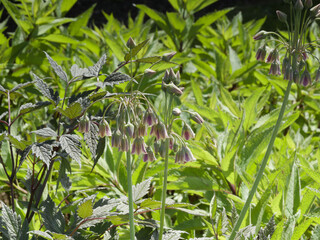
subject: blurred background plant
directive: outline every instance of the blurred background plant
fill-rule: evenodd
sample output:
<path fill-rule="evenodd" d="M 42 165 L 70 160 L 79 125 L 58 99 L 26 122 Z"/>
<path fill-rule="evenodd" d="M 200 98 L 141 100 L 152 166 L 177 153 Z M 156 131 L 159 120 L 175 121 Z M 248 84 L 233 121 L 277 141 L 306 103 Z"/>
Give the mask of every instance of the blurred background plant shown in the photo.
<path fill-rule="evenodd" d="M 201 15 L 204 9 L 211 9 L 210 4 L 198 12 L 200 1 L 168 1 L 167 6 L 172 6 L 168 13 L 150 14 L 154 11 L 150 6 L 138 4 L 136 17 L 128 16 L 126 23 L 121 22 L 110 13 L 102 13 L 104 24 L 89 23 L 98 7 L 91 6 L 78 16 L 72 13 L 72 6 L 79 3 L 75 1 L 15 1 L 1 0 L 3 17 L 7 13 L 17 26 L 11 33 L 5 32 L 6 21 L 2 21 L 0 31 L 0 59 L 1 65 L 0 84 L 6 89 L 12 89 L 19 84 L 27 83 L 17 91 L 10 93 L 12 116 L 18 116 L 20 106 L 28 102 L 34 104 L 45 99 L 31 84 L 30 70 L 39 76 L 51 76 L 44 80 L 54 91 L 65 88 L 65 83 L 59 79 L 44 56 L 44 50 L 70 75 L 71 66 L 76 63 L 81 69 L 95 64 L 106 53 L 106 62 L 101 67 L 101 72 L 109 75 L 125 62 L 124 58 L 127 53 L 126 43 L 130 36 L 139 44 L 149 38 L 149 43 L 136 55 L 137 59 L 145 59 L 132 64 L 133 76 L 142 75 L 150 65 L 158 61 L 165 53 L 177 52 L 170 62 L 161 61 L 152 68 L 156 73 L 145 83 L 134 85 L 133 89 L 149 94 L 149 98 L 155 109 L 160 110 L 165 98 L 165 94 L 158 94 L 165 69 L 182 70 L 180 87 L 184 87 L 183 94 L 174 103 L 182 112 L 180 116 L 195 132 L 195 139 L 190 141 L 188 146 L 197 160 L 184 165 L 176 164 L 173 155 L 168 158 L 168 178 L 165 222 L 168 237 L 192 239 L 222 239 L 230 234 L 251 188 L 263 157 L 284 96 L 287 81 L 278 76 L 268 76 L 269 64 L 255 60 L 255 51 L 260 47 L 252 38 L 266 22 L 271 25 L 267 30 L 275 26 L 261 14 L 254 14 L 254 20 L 246 19 L 247 15 L 230 8 L 215 12 L 208 10 L 207 15 Z M 263 177 L 243 222 L 238 237 L 262 239 L 272 234 L 272 239 L 315 239 L 320 237 L 319 218 L 319 122 L 320 118 L 319 83 L 315 82 L 306 89 L 300 90 L 293 84 L 284 118 Z M 78 238 L 96 239 L 118 235 L 120 239 L 129 239 L 128 216 L 124 197 L 128 190 L 125 156 L 107 141 L 100 159 L 93 158 L 89 148 L 82 141 L 81 169 L 77 162 L 71 162 L 69 167 L 54 166 L 41 200 L 41 212 L 57 209 L 49 218 L 33 218 L 29 230 L 46 230 L 62 234 L 71 233 L 80 222 Z M 135 226 L 137 239 L 157 238 L 160 216 L 163 163 L 158 154 L 154 162 L 143 162 L 143 157 L 135 157 L 132 166 L 132 183 L 146 195 L 137 195 L 135 208 L 140 224 Z M 24 115 L 16 120 L 11 129 L 12 135 L 28 143 L 36 140 L 36 135 L 30 133 L 51 124 L 56 127 L 57 116 L 49 106 Z M 24 162 L 17 173 L 15 194 L 16 216 L 9 224 L 25 218 L 27 189 L 23 183 L 27 177 L 27 166 Z M 73 95 L 96 89 L 95 81 L 77 81 L 69 88 Z M 0 132 L 6 131 L 3 121 L 7 121 L 8 107 L 7 95 L 1 89 L 0 104 Z M 0 167 L 1 200 L 9 205 L 10 188 L 4 170 Z M 110 102 L 106 100 L 101 104 L 94 104 L 87 112 L 88 116 L 101 116 Z M 307 38 L 314 42 L 319 36 L 319 24 L 315 21 L 309 29 Z M 7 161 L 9 154 L 5 134 L 1 133 L 1 157 Z M 125 92 L 126 83 L 112 86 L 105 86 L 104 90 L 113 93 Z M 190 109 L 199 113 L 205 121 L 199 126 L 189 115 Z M 100 222 L 93 226 L 95 218 L 88 221 L 91 208 L 93 215 L 101 210 Z M 309 57 L 307 61 L 310 72 L 316 72 L 317 67 Z M 131 66 L 126 64 L 120 70 L 131 77 Z M 178 132 L 182 127 L 181 123 L 174 121 L 171 128 Z M 58 230 L 50 224 L 60 222 L 68 222 Z M 320 57 L 319 49 L 315 47 L 310 50 L 316 57 Z M 39 239 L 49 237 L 41 233 L 33 232 Z M 5 208 L 1 216 L 10 216 L 11 212 Z M 1 221 L 1 232 L 9 227 Z M 287 214 L 293 208 L 296 214 L 292 217 Z M 110 108 L 110 119 L 116 114 Z M 64 188 L 68 182 L 72 184 L 68 190 Z M 273 12 L 268 17 L 275 18 L 277 13 Z M 285 28 L 279 32 L 285 35 Z M 94 118 L 89 121 L 100 122 Z"/>

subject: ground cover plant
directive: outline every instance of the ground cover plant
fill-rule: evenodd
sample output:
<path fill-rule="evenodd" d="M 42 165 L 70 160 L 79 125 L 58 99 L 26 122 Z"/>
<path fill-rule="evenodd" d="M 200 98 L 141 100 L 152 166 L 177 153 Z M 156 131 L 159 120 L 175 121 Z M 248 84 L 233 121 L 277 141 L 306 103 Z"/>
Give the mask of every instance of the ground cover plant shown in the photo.
<path fill-rule="evenodd" d="M 94 6 L 75 18 L 64 17 L 76 1 L 12 1 L 0 0 L 3 8 L 17 24 L 17 29 L 12 33 L 5 32 L 6 20 L 0 24 L 0 59 L 1 64 L 0 93 L 0 195 L 1 204 L 0 225 L 0 238 L 7 239 L 319 239 L 320 233 L 319 196 L 320 177 L 319 132 L 320 109 L 319 100 L 320 55 L 318 46 L 320 5 L 310 0 L 286 0 L 288 12 L 274 12 L 286 30 L 268 32 L 261 30 L 265 17 L 243 23 L 241 12 L 230 18 L 226 16 L 230 9 L 213 12 L 198 18 L 194 15 L 216 0 L 169 0 L 174 10 L 163 14 L 144 5 L 135 5 L 140 11 L 135 20 L 129 16 L 126 25 L 105 12 L 106 23 L 100 28 L 88 25 Z"/>

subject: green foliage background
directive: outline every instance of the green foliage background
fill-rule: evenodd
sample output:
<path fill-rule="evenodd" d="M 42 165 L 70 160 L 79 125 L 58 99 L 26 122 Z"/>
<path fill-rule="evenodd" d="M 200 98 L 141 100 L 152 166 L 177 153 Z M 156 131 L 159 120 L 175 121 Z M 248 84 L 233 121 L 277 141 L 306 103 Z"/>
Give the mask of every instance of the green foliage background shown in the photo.
<path fill-rule="evenodd" d="M 243 205 L 256 175 L 277 118 L 287 82 L 280 77 L 268 76 L 268 65 L 255 61 L 255 50 L 259 47 L 252 37 L 263 25 L 265 18 L 244 23 L 241 12 L 230 19 L 225 16 L 231 9 L 216 11 L 196 19 L 194 14 L 215 1 L 188 0 L 184 7 L 176 0 L 169 0 L 175 11 L 162 14 L 144 5 L 137 5 L 140 14 L 134 19 L 129 17 L 126 26 L 112 16 L 104 13 L 106 22 L 101 28 L 87 26 L 94 6 L 73 19 L 64 17 L 77 0 L 29 1 L 17 1 L 1 0 L 2 6 L 1 15 L 6 10 L 18 26 L 14 33 L 4 34 L 6 21 L 0 23 L 0 84 L 5 89 L 11 89 L 12 115 L 18 117 L 7 136 L 5 124 L 0 123 L 1 157 L 5 165 L 10 167 L 9 142 L 22 151 L 34 141 L 45 141 L 32 132 L 45 127 L 57 128 L 57 112 L 64 113 L 70 124 L 75 117 L 52 105 L 36 107 L 38 103 L 46 100 L 35 87 L 30 71 L 39 76 L 63 98 L 65 82 L 61 81 L 47 60 L 45 52 L 71 76 L 70 67 L 75 64 L 82 68 L 95 65 L 105 53 L 107 61 L 101 68 L 102 73 L 109 74 L 123 62 L 127 51 L 125 45 L 130 36 L 138 43 L 149 39 L 148 43 L 137 55 L 137 59 L 161 56 L 165 53 L 177 51 L 172 63 L 162 62 L 153 68 L 157 73 L 150 81 L 141 83 L 140 90 L 154 95 L 150 98 L 156 108 L 160 109 L 164 98 L 159 86 L 148 88 L 152 83 L 160 83 L 165 69 L 172 67 L 181 72 L 181 83 L 184 87 L 184 93 L 176 104 L 181 109 L 191 109 L 199 113 L 206 121 L 201 126 L 181 115 L 196 131 L 196 137 L 189 145 L 197 161 L 181 165 L 174 163 L 174 155 L 170 156 L 166 224 L 171 230 L 166 239 L 225 239 L 230 232 Z M 3 202 L 0 225 L 3 239 L 7 239 L 4 232 L 9 231 L 11 240 L 31 230 L 30 239 L 68 239 L 76 229 L 75 239 L 129 239 L 128 216 L 125 209 L 127 189 L 125 158 L 107 139 L 101 158 L 95 160 L 88 146 L 82 141 L 81 167 L 76 161 L 60 161 L 55 163 L 41 199 L 40 209 L 33 209 L 38 217 L 34 217 L 29 225 L 29 230 L 23 224 L 30 195 L 28 188 L 28 172 L 31 166 L 28 161 L 24 161 L 19 170 L 15 184 L 16 208 L 15 213 L 8 207 L 10 190 L 4 169 L 0 166 L 0 198 Z M 319 123 L 320 118 L 319 83 L 314 83 L 309 88 L 303 88 L 293 85 L 287 110 L 264 176 L 238 237 L 265 239 L 270 234 L 269 227 L 275 230 L 270 239 L 318 239 L 320 235 L 320 220 L 319 197 L 320 178 Z M 163 162 L 160 155 L 155 162 L 147 163 L 135 155 L 133 167 L 133 183 L 139 191 L 144 192 L 135 200 L 137 239 L 149 239 L 156 237 L 160 203 Z M 72 95 L 95 89 L 96 77 L 74 83 L 71 90 Z M 8 104 L 5 92 L 0 88 L 0 121 L 7 118 Z M 93 105 L 87 112 L 92 116 L 99 116 L 110 102 L 106 100 Z M 143 73 L 150 65 L 140 60 L 134 66 L 135 75 Z M 310 29 L 308 38 L 312 41 L 319 37 L 319 26 L 315 22 Z M 105 90 L 111 93 L 123 92 L 127 85 L 123 83 L 115 86 L 106 86 Z M 318 66 L 308 59 L 309 69 L 314 73 Z M 34 104 L 30 110 L 24 112 L 21 106 L 26 103 Z M 124 66 L 120 72 L 130 75 L 130 67 Z M 35 171 L 40 173 L 42 164 L 35 164 Z M 97 218 L 98 214 L 102 221 L 89 220 L 90 216 Z M 315 48 L 312 53 L 319 58 L 319 49 Z M 179 132 L 182 126 L 175 123 L 174 128 Z M 76 134 L 82 138 L 82 134 L 75 130 Z M 118 206 L 124 206 L 120 212 Z"/>

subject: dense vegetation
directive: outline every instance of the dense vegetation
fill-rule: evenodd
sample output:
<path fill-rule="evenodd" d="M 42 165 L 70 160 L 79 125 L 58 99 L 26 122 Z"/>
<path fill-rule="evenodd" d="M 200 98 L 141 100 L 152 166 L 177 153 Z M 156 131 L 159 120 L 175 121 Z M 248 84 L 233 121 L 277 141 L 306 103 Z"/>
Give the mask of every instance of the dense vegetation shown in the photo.
<path fill-rule="evenodd" d="M 319 27 L 315 19 L 319 17 L 319 6 L 312 7 L 312 0 L 286 0 L 294 14 L 288 12 L 289 31 L 279 31 L 280 39 L 266 38 L 269 33 L 260 31 L 266 18 L 243 23 L 241 12 L 230 19 L 225 15 L 232 9 L 216 11 L 195 19 L 195 14 L 218 0 L 168 0 L 175 11 L 162 14 L 144 5 L 136 5 L 140 12 L 134 20 L 128 15 L 128 24 L 122 24 L 111 15 L 103 13 L 107 22 L 102 27 L 88 26 L 95 5 L 73 19 L 65 17 L 77 0 L 21 0 L 17 1 L 1 0 L 2 8 L 0 15 L 6 11 L 18 26 L 13 33 L 5 33 L 7 20 L 0 23 L 0 195 L 1 204 L 0 239 L 129 239 L 179 239 L 249 239 L 320 239 L 320 172 L 319 128 L 320 108 L 318 83 L 320 54 L 318 46 Z M 287 15 L 277 11 L 278 18 L 286 26 Z M 279 54 L 285 56 L 284 63 L 280 73 Z M 288 40 L 288 44 L 281 48 L 278 41 Z M 310 14 L 310 22 L 304 26 L 304 22 Z M 270 52 L 267 63 L 263 61 Z"/>

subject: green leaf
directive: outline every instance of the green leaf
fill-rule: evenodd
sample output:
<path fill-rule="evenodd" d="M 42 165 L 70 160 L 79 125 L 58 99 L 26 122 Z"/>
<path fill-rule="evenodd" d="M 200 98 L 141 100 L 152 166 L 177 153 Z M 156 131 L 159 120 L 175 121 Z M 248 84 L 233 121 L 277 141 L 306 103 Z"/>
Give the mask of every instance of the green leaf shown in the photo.
<path fill-rule="evenodd" d="M 21 226 L 21 219 L 19 215 L 17 215 L 17 213 L 12 211 L 8 206 L 1 201 L 0 201 L 2 208 L 1 215 L 2 213 L 2 220 L 5 227 L 7 231 L 8 237 L 9 240 L 13 240 L 18 239 L 19 233 Z M 1 232 L 4 233 L 4 231 Z"/>
<path fill-rule="evenodd" d="M 230 46 L 229 47 L 229 58 L 232 70 L 232 74 L 233 73 L 237 70 L 241 69 L 242 65 L 240 60 L 235 50 Z"/>
<path fill-rule="evenodd" d="M 63 150 L 65 150 L 68 155 L 79 164 L 80 168 L 81 166 L 81 157 L 82 153 L 80 149 L 81 145 L 79 136 L 78 136 L 74 134 L 65 134 L 60 137 L 59 141 Z"/>
<path fill-rule="evenodd" d="M 142 182 L 137 184 L 138 185 L 133 186 L 133 201 L 135 202 L 147 194 L 149 190 L 152 178 L 148 178 L 148 179 Z"/>
<path fill-rule="evenodd" d="M 148 199 L 143 200 L 143 202 L 141 202 L 140 207 L 141 208 L 153 209 L 160 208 L 161 204 L 161 201 L 153 200 L 148 198 Z"/>
<path fill-rule="evenodd" d="M 35 84 L 39 91 L 46 97 L 55 105 L 59 105 L 58 104 L 60 100 L 58 92 L 55 92 L 50 88 L 48 86 L 45 82 L 36 75 L 35 74 L 31 72 L 31 74 L 35 80 L 36 83 Z"/>
<path fill-rule="evenodd" d="M 90 131 L 86 133 L 84 133 L 84 139 L 86 143 L 89 148 L 93 158 L 97 157 L 96 156 L 96 153 L 98 145 L 99 135 L 98 136 L 99 129 L 97 125 L 90 121 Z"/>
<path fill-rule="evenodd" d="M 186 25 L 186 21 L 181 16 L 178 12 L 166 12 L 167 17 L 170 24 L 172 28 L 176 30 L 181 33 L 184 29 Z"/>
<path fill-rule="evenodd" d="M 73 38 L 60 34 L 50 34 L 48 35 L 43 37 L 39 37 L 38 39 L 56 43 L 69 44 L 79 44 L 79 42 Z"/>
<path fill-rule="evenodd" d="M 0 87 L 0 92 L 4 93 L 5 95 L 7 92 L 7 91 L 1 84 Z"/>
<path fill-rule="evenodd" d="M 126 74 L 118 72 L 114 72 L 107 76 L 107 77 L 104 81 L 103 85 L 105 86 L 106 85 L 113 86 L 114 84 L 118 84 L 128 81 L 130 81 L 132 78 Z"/>
<path fill-rule="evenodd" d="M 48 240 L 53 240 L 53 238 L 46 232 L 41 231 L 37 230 L 32 230 L 34 231 L 30 231 L 28 232 L 34 235 L 36 235 L 44 238 Z M 48 232 L 50 232 L 49 230 Z"/>
<path fill-rule="evenodd" d="M 62 67 L 55 62 L 46 52 L 44 52 L 51 66 L 59 77 L 61 79 L 65 81 L 66 82 L 68 82 L 68 77 L 66 73 L 62 68 Z"/>
<path fill-rule="evenodd" d="M 44 162 L 47 166 L 49 168 L 50 163 L 53 156 L 52 155 L 52 151 L 53 147 L 52 144 L 44 142 L 45 143 L 37 143 L 33 145 L 32 146 L 32 151 L 35 156 Z"/>
<path fill-rule="evenodd" d="M 197 104 L 201 106 L 205 105 L 203 103 L 203 101 L 202 92 L 198 83 L 197 85 L 194 80 L 191 80 L 191 85 L 194 95 L 196 99 Z"/>
<path fill-rule="evenodd" d="M 157 62 L 161 60 L 161 57 L 159 56 L 150 56 L 152 57 L 147 57 L 136 59 L 135 62 L 150 63 L 152 64 Z"/>
<path fill-rule="evenodd" d="M 72 7 L 77 1 L 78 0 L 71 0 L 65 1 L 66 0 L 62 1 L 61 0 L 60 9 L 61 15 L 64 16 Z"/>
<path fill-rule="evenodd" d="M 47 198 L 47 199 L 41 203 L 40 207 L 40 211 L 45 228 L 51 232 L 60 233 L 64 233 L 65 229 L 65 220 L 63 215 L 61 211 L 59 209 L 57 212 L 57 209 L 54 203 L 50 197 L 49 194 Z"/>
<path fill-rule="evenodd" d="M 300 182 L 300 177 L 299 173 L 298 168 L 294 162 L 291 169 L 291 173 L 287 184 L 287 188 L 285 204 L 285 215 L 288 217 L 292 216 L 296 213 L 298 208 L 300 204 L 300 193 L 301 189 Z"/>
<path fill-rule="evenodd" d="M 107 57 L 106 54 L 103 54 L 96 64 L 95 64 L 92 66 L 88 67 L 88 72 L 86 72 L 84 73 L 84 77 L 97 77 L 99 76 L 99 72 L 100 72 L 103 66 L 106 62 Z"/>
<path fill-rule="evenodd" d="M 313 220 L 314 219 L 309 219 L 305 220 L 305 221 L 294 228 L 294 232 L 292 236 L 291 240 L 297 240 L 301 239 L 302 235 L 306 232 L 311 224 L 312 224 Z"/>
<path fill-rule="evenodd" d="M 31 132 L 34 133 L 40 136 L 45 137 L 56 137 L 58 136 L 56 132 L 50 128 L 44 128 L 34 131 Z"/>
<path fill-rule="evenodd" d="M 131 55 L 130 52 L 125 55 L 124 60 L 127 62 L 134 58 L 147 43 L 149 41 L 148 39 L 140 43 L 132 49 L 131 50 Z"/>
<path fill-rule="evenodd" d="M 230 93 L 222 86 L 220 86 L 220 89 L 221 99 L 223 103 L 236 117 L 240 118 L 241 114 L 238 107 L 234 101 Z"/>
<path fill-rule="evenodd" d="M 106 138 L 104 137 L 105 138 L 100 138 L 98 141 L 98 143 L 96 151 L 96 156 L 94 158 L 94 163 L 92 168 L 91 171 L 92 172 L 95 166 L 98 162 L 100 158 L 103 154 L 105 149 Z"/>
<path fill-rule="evenodd" d="M 70 119 L 74 119 L 78 117 L 82 114 L 82 107 L 80 103 L 79 102 L 75 102 L 73 103 L 65 109 L 57 108 L 57 112 L 58 111 L 63 115 L 69 118 Z"/>
<path fill-rule="evenodd" d="M 19 89 L 22 89 L 29 86 L 33 84 L 35 82 L 28 82 L 26 83 L 22 83 L 17 85 L 9 91 L 11 92 L 9 93 L 14 92 Z M 1 87 L 0 89 L 1 91 Z"/>
<path fill-rule="evenodd" d="M 122 49 L 122 45 L 118 42 L 116 38 L 114 38 L 111 34 L 107 33 L 106 32 L 106 36 L 105 40 L 107 44 L 110 48 L 112 52 L 116 57 L 119 61 L 122 61 L 124 54 Z"/>
<path fill-rule="evenodd" d="M 9 140 L 11 144 L 13 144 L 14 147 L 18 149 L 23 150 L 26 148 L 26 142 L 21 140 L 22 139 L 17 139 L 17 138 L 11 135 L 8 135 Z"/>
<path fill-rule="evenodd" d="M 219 0 L 190 0 L 188 1 L 187 2 L 187 10 L 191 12 L 192 11 L 193 13 L 197 12 L 206 7 L 212 4 L 217 1 Z"/>
<path fill-rule="evenodd" d="M 88 217 L 92 216 L 93 212 L 93 204 L 91 199 L 88 200 L 84 202 L 79 205 L 77 210 L 78 216 L 79 216 L 84 219 Z"/>
<path fill-rule="evenodd" d="M 28 113 L 42 108 L 51 104 L 52 103 L 47 101 L 45 102 L 38 102 L 34 104 L 30 103 L 28 103 L 24 104 L 20 107 L 19 112 L 20 115 Z"/>
<path fill-rule="evenodd" d="M 81 36 L 82 34 L 80 30 L 81 28 L 86 26 L 87 25 L 89 20 L 96 5 L 97 4 L 93 4 L 92 6 L 83 13 L 77 16 L 77 20 L 71 23 L 68 28 L 71 36 Z"/>

